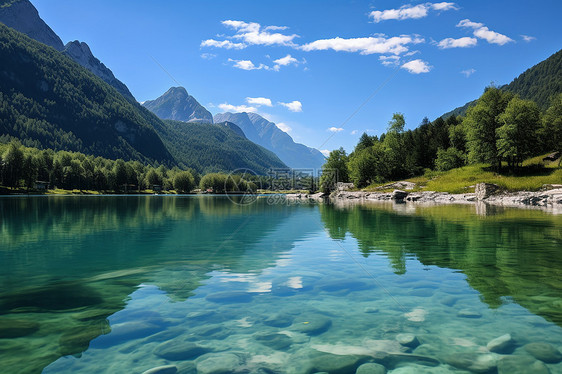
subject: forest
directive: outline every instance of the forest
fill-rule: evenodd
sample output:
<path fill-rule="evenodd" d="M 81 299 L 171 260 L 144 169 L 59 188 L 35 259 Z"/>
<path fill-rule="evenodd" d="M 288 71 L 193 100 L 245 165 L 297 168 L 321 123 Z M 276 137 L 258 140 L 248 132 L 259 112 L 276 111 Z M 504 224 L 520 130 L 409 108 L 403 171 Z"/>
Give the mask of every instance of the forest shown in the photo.
<path fill-rule="evenodd" d="M 386 132 L 379 137 L 364 133 L 352 152 L 348 155 L 343 148 L 331 152 L 323 169 L 322 189 L 327 192 L 335 188 L 334 181 L 345 182 L 353 182 L 357 188 L 418 176 L 432 170 L 445 171 L 467 165 L 479 163 L 489 164 L 491 169 L 497 172 L 503 169 L 515 174 L 522 173 L 522 163 L 526 158 L 556 151 L 562 152 L 562 94 L 553 96 L 547 109 L 543 113 L 535 102 L 522 99 L 518 96 L 493 86 L 489 86 L 475 104 L 468 109 L 465 116 L 450 116 L 445 120 L 441 117 L 432 122 L 425 118 L 417 129 L 405 131 L 405 120 L 403 114 L 395 113 L 390 121 Z"/>
<path fill-rule="evenodd" d="M 0 144 L 0 152 L 2 156 L 0 166 L 0 185 L 18 189 L 35 190 L 37 181 L 44 182 L 51 189 L 102 191 L 111 192 L 128 192 L 158 189 L 169 190 L 174 190 L 178 192 L 189 192 L 198 186 L 201 176 L 193 169 L 181 170 L 177 167 L 169 168 L 164 165 L 154 166 L 146 165 L 138 161 L 126 161 L 122 159 L 112 160 L 76 152 L 44 150 L 22 146 L 17 140 L 6 144 Z"/>

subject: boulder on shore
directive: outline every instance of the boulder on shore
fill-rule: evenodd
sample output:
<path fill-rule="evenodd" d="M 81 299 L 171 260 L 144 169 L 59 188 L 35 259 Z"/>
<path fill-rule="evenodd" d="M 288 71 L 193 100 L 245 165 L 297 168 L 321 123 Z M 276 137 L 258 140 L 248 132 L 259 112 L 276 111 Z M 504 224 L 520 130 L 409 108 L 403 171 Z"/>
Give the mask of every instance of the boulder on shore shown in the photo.
<path fill-rule="evenodd" d="M 478 183 L 475 188 L 475 192 L 477 200 L 483 200 L 489 197 L 495 193 L 499 188 L 497 185 L 489 183 Z"/>

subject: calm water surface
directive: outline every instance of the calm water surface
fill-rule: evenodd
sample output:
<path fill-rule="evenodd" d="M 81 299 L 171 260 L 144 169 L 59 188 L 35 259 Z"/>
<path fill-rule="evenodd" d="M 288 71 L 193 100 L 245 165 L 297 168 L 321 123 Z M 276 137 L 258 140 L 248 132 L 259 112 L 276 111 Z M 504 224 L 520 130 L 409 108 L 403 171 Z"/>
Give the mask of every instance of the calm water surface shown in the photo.
<path fill-rule="evenodd" d="M 18 373 L 138 373 L 162 365 L 175 365 L 180 373 L 354 373 L 359 365 L 372 361 L 384 365 L 389 373 L 498 372 L 541 372 L 562 373 L 562 363 L 556 363 L 556 349 L 562 350 L 562 217 L 538 211 L 466 206 L 428 207 L 380 204 L 351 206 L 269 204 L 266 197 L 244 207 L 222 197 L 110 196 L 106 197 L 40 197 L 0 198 L 0 372 Z M 514 341 L 498 353 L 490 353 L 486 345 L 493 339 L 509 333 Z M 550 357 L 537 362 L 525 345 L 539 342 Z M 505 359 L 516 359 L 518 371 L 508 370 Z"/>

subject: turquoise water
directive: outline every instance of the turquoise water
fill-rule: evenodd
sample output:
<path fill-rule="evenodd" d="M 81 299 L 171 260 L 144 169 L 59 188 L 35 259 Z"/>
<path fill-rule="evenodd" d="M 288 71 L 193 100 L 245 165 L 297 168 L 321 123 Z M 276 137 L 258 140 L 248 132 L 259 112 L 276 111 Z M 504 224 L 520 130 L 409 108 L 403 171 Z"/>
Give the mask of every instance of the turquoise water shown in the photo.
<path fill-rule="evenodd" d="M 10 373 L 138 373 L 163 365 L 174 365 L 180 373 L 353 373 L 364 363 L 379 363 L 390 373 L 506 372 L 562 372 L 556 351 L 562 349 L 562 217 L 538 211 L 467 206 L 421 206 L 382 204 L 355 206 L 269 204 L 266 197 L 243 207 L 221 197 L 141 196 L 0 198 L 0 369 Z M 486 347 L 492 339 L 511 333 L 511 341 L 500 350 Z"/>

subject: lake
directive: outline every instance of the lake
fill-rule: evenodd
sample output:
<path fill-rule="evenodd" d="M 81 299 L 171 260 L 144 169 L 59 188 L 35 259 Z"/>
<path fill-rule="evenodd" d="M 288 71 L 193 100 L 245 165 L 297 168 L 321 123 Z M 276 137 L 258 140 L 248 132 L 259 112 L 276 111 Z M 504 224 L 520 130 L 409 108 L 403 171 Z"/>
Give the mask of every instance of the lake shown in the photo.
<path fill-rule="evenodd" d="M 12 373 L 140 373 L 155 367 L 174 364 L 180 373 L 356 373 L 375 373 L 384 366 L 389 373 L 447 373 L 451 372 L 562 373 L 562 230 L 562 216 L 540 211 L 479 206 L 424 206 L 376 203 L 363 205 L 292 204 L 262 196 L 251 204 L 238 204 L 223 196 L 54 196 L 50 197 L 0 197 L 0 371 Z"/>

